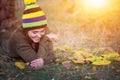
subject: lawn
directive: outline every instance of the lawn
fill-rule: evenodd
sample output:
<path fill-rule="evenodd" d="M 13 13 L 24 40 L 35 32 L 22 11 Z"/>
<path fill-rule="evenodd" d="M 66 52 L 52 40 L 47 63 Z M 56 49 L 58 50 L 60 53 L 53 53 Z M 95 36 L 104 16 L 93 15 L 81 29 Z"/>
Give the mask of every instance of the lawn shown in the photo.
<path fill-rule="evenodd" d="M 49 65 L 45 65 L 43 68 L 39 69 L 33 69 L 29 67 L 30 66 L 25 64 L 25 65 L 21 63 L 22 64 L 15 64 L 15 62 L 10 60 L 6 60 L 4 56 L 4 59 L 2 56 L 0 59 L 0 66 L 1 64 L 0 73 L 0 80 L 120 80 L 120 62 L 118 61 L 119 59 L 116 60 L 116 57 L 119 58 L 119 55 L 118 57 L 115 55 L 104 57 L 105 58 L 100 60 L 102 61 L 98 61 L 97 58 L 99 59 L 98 57 L 92 61 L 88 61 L 87 58 L 93 58 L 87 54 L 87 56 L 84 55 L 84 61 L 82 62 L 81 55 L 86 54 L 83 52 L 92 52 L 89 54 L 92 54 L 100 57 L 103 53 L 107 55 L 113 53 L 113 52 L 106 54 L 105 52 L 109 50 L 110 52 L 111 50 L 110 48 L 106 48 L 102 49 L 101 48 L 96 51 L 92 49 L 88 50 L 89 49 L 79 49 L 79 52 L 76 48 L 76 51 L 74 51 L 69 47 L 65 45 L 64 46 L 56 47 L 55 46 L 56 55 L 57 59 L 56 62 Z M 111 63 L 104 63 L 103 60 L 105 59 L 111 61 Z M 96 64 L 93 64 L 94 61 L 99 63 Z M 99 56 L 98 54 L 99 52 Z M 116 54 L 115 52 L 114 54 Z M 80 58 L 81 60 L 79 60 Z M 75 60 L 77 61 L 74 61 Z"/>

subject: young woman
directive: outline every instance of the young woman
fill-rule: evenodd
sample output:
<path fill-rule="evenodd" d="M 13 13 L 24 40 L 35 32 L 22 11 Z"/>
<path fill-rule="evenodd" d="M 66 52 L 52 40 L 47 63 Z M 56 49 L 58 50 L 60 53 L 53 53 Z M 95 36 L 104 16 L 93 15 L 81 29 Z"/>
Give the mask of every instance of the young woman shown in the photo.
<path fill-rule="evenodd" d="M 44 13 L 39 6 L 35 4 L 34 0 L 30 0 L 28 1 L 32 1 L 27 4 L 23 14 L 22 20 L 23 24 L 22 25 L 22 29 L 18 29 L 17 31 L 9 33 L 10 32 L 4 32 L 1 37 L 0 42 L 0 46 L 2 47 L 3 51 L 5 51 L 9 57 L 16 59 L 21 59 L 25 61 L 25 62 L 29 62 L 31 67 L 36 68 L 40 68 L 47 64 L 54 62 L 55 58 L 53 49 L 53 45 L 51 39 L 54 38 L 58 39 L 57 38 L 56 36 L 51 34 L 49 35 L 47 35 L 47 30 L 48 30 L 47 26 L 47 22 L 46 17 Z M 6 43 L 7 45 L 7 46 L 5 45 Z"/>

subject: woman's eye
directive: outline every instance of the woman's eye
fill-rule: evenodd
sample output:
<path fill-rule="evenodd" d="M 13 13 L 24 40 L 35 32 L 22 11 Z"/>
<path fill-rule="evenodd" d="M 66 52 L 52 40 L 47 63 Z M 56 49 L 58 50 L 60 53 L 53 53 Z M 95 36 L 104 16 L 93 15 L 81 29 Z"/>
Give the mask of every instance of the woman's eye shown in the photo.
<path fill-rule="evenodd" d="M 46 30 L 42 30 L 41 33 L 44 33 L 45 31 Z"/>
<path fill-rule="evenodd" d="M 38 33 L 36 32 L 38 31 L 33 31 L 34 34 Z"/>

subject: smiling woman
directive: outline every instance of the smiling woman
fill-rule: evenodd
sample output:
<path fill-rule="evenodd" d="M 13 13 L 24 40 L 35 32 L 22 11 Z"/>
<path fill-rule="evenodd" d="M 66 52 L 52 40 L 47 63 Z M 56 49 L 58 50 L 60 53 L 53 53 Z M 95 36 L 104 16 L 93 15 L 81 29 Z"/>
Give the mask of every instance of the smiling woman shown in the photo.
<path fill-rule="evenodd" d="M 54 62 L 56 58 L 55 57 L 53 49 L 53 43 L 50 37 L 54 39 L 55 36 L 47 34 L 48 30 L 49 30 L 47 26 L 47 20 L 46 16 L 44 12 L 38 5 L 36 2 L 36 0 L 25 0 L 25 8 L 23 12 L 22 21 L 21 26 L 20 27 L 15 29 L 11 29 L 5 32 L 0 33 L 0 47 L 3 52 L 9 57 L 15 59 L 15 61 L 17 61 L 21 60 L 26 63 L 30 63 L 29 64 L 32 68 L 36 68 L 37 69 L 43 67 L 43 66 Z M 16 27 L 17 24 L 13 26 L 11 27 Z"/>

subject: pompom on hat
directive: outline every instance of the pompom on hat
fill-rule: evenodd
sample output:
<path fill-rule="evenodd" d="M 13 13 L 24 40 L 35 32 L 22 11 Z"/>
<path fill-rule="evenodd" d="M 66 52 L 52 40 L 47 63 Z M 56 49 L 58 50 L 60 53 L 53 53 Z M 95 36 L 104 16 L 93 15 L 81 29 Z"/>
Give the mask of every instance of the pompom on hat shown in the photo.
<path fill-rule="evenodd" d="M 36 0 L 24 0 L 25 5 L 26 5 L 25 9 L 23 13 L 22 20 L 22 28 L 25 29 L 37 27 L 41 27 L 48 24 L 47 23 L 47 22 L 45 14 L 41 9 L 36 3 Z"/>

